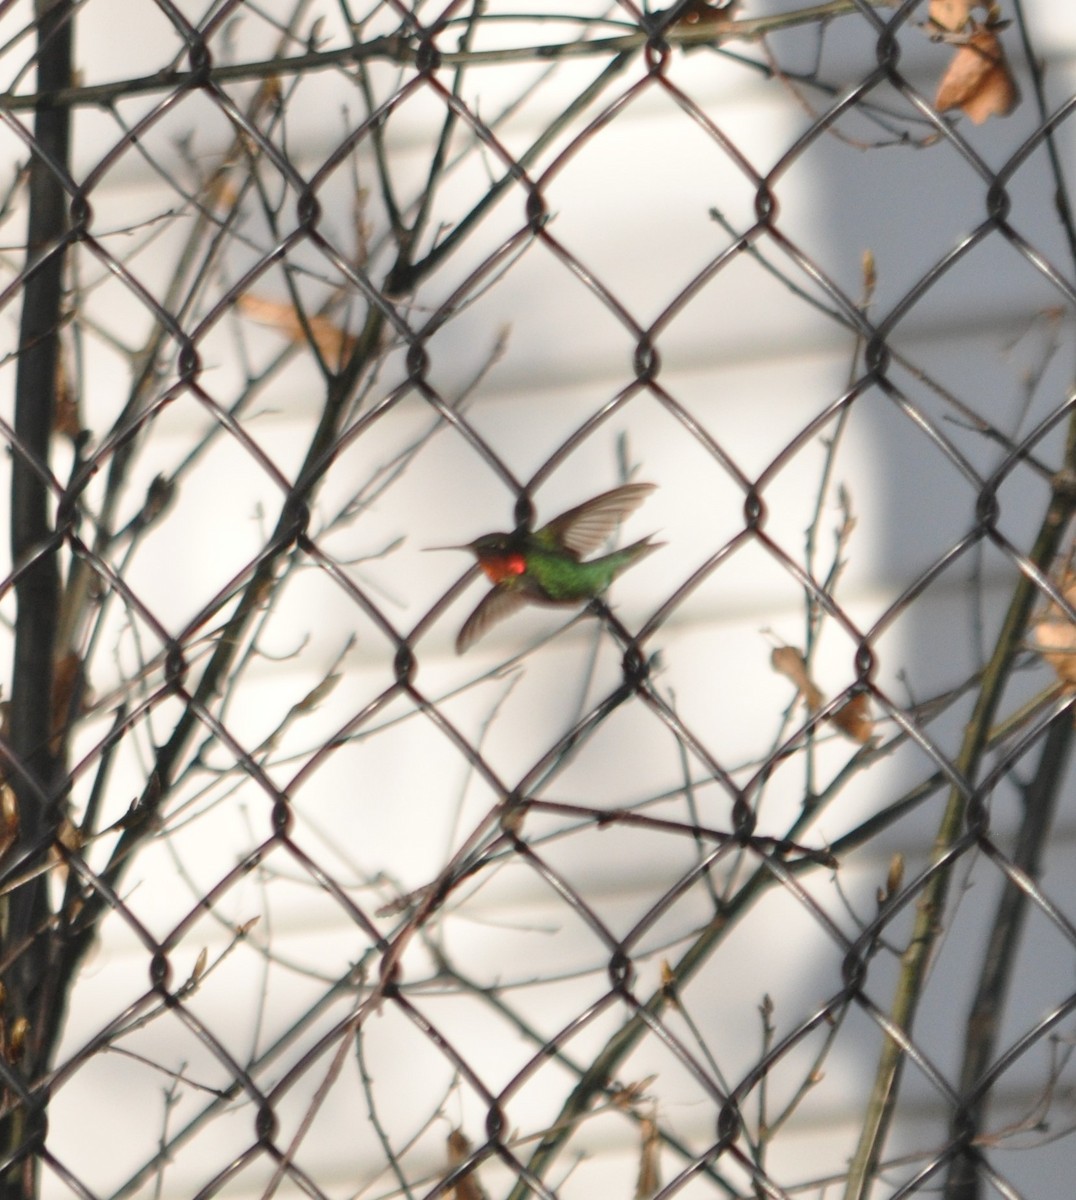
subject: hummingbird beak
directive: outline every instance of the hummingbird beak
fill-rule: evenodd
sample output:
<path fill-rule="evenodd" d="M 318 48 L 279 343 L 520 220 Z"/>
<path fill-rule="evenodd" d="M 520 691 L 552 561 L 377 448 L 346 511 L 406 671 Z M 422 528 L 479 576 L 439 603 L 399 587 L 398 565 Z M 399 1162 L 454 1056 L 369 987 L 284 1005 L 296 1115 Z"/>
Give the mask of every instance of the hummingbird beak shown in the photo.
<path fill-rule="evenodd" d="M 454 545 L 446 545 L 421 548 L 426 552 L 450 550 L 460 550 L 469 552 L 473 552 L 473 546 L 470 544 L 456 544 Z"/>

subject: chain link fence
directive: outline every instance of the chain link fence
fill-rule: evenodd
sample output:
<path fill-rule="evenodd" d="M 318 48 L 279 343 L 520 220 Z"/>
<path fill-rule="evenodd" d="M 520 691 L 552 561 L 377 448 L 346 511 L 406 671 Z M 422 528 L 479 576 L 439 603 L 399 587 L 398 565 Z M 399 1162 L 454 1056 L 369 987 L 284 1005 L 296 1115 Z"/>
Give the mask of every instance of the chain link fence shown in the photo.
<path fill-rule="evenodd" d="M 10 0 L 0 6 L 5 344 L 2 426 L 11 534 L 0 597 L 4 636 L 0 1172 L 4 1197 L 903 1197 L 1058 1197 L 1072 1175 L 1074 985 L 1070 518 L 1075 500 L 1072 337 L 1076 235 L 1069 195 L 1075 65 L 1063 4 L 923 2 L 607 3 Z M 624 567 L 612 587 L 580 563 L 646 536 L 662 545 Z M 467 613 L 493 588 L 493 615 L 454 644 Z M 504 530 L 477 555 L 424 552 Z"/>

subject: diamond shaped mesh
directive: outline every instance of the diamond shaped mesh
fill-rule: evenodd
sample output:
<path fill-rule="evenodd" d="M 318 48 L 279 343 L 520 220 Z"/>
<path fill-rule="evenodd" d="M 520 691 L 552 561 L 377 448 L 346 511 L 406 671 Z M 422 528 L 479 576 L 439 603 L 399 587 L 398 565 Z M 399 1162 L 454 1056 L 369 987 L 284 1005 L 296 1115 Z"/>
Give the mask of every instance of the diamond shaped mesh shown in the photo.
<path fill-rule="evenodd" d="M 44 0 L 0 5 L 6 353 L 0 405 L 10 535 L 0 568 L 5 697 L 0 788 L 0 1191 L 4 1197 L 832 1197 L 1041 1197 L 1063 1195 L 1072 1116 L 1072 722 L 1070 518 L 1076 498 L 1071 358 L 1076 234 L 1069 194 L 1074 66 L 1063 6 L 915 2 L 576 4 Z M 661 546 L 596 584 L 551 519 L 631 481 L 657 485 L 598 533 L 599 557 L 651 535 Z M 457 631 L 488 588 L 524 587 L 519 604 L 456 654 Z M 502 530 L 515 566 L 445 551 Z"/>

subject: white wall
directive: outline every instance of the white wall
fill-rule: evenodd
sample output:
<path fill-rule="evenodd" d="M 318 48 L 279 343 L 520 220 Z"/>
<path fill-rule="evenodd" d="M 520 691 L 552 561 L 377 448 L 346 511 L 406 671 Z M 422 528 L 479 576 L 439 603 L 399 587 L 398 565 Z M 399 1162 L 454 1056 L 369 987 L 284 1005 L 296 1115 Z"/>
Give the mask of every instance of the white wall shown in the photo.
<path fill-rule="evenodd" d="M 618 482 L 617 439 L 656 493 L 623 530 L 626 539 L 655 531 L 668 544 L 617 583 L 612 602 L 628 628 L 640 628 L 707 559 L 744 532 L 743 488 L 712 447 L 763 488 L 769 539 L 799 564 L 835 421 L 810 427 L 847 389 L 854 339 L 745 253 L 716 272 L 659 326 L 660 391 L 640 387 L 544 478 L 543 464 L 594 413 L 634 386 L 634 339 L 581 274 L 601 283 L 641 327 L 655 322 L 730 245 L 707 211 L 716 204 L 739 231 L 752 226 L 755 183 L 684 108 L 694 104 L 764 177 L 828 103 L 709 52 L 671 53 L 664 90 L 637 59 L 530 169 L 551 212 L 547 232 L 579 267 L 536 238 L 504 273 L 467 290 L 467 306 L 428 341 L 430 385 L 454 401 L 507 329 L 504 354 L 475 388 L 465 417 L 519 482 L 543 475 L 535 499 L 541 520 Z M 252 751 L 353 643 L 331 696 L 291 728 L 265 768 L 294 803 L 296 841 L 391 938 L 401 918 L 372 916 L 395 892 L 428 884 L 499 799 L 451 739 L 404 695 L 361 717 L 392 684 L 393 644 L 328 573 L 309 568 L 292 578 L 263 635 L 266 651 L 225 713 L 229 731 Z M 976 491 L 909 416 L 873 387 L 852 405 L 820 523 L 817 575 L 830 564 L 840 482 L 857 516 L 835 598 L 878 654 L 878 685 L 898 705 L 956 685 L 979 663 L 975 622 L 988 646 L 1016 576 L 998 552 L 970 550 L 892 620 L 889 606 L 975 524 Z M 497 1094 L 537 1051 L 485 1003 L 438 978 L 433 947 L 550 1038 L 607 993 L 610 950 L 534 871 L 515 861 L 477 876 L 403 961 L 407 993 Z M 653 683 L 705 750 L 758 803 L 759 833 L 781 836 L 798 812 L 807 786 L 803 753 L 782 762 L 760 794 L 752 782 L 782 729 L 792 687 L 770 669 L 771 636 L 803 645 L 803 589 L 775 556 L 750 538 L 671 607 L 645 648 L 660 655 Z M 861 294 L 861 255 L 873 251 L 879 276 L 870 317 L 881 323 L 933 265 L 985 219 L 984 181 L 948 143 L 877 146 L 879 130 L 857 116 L 812 142 L 776 176 L 777 228 L 853 299 Z M 405 636 L 466 568 L 464 557 L 423 551 L 512 524 L 513 492 L 459 431 L 442 428 L 374 505 L 340 531 L 320 532 L 339 506 L 430 427 L 432 409 L 413 391 L 347 446 L 320 490 L 311 532 Z M 780 1038 L 840 993 L 843 947 L 818 914 L 854 940 L 898 849 L 911 877 L 924 865 L 946 795 L 939 792 L 830 872 L 803 878 L 814 906 L 779 888 L 749 912 L 685 992 L 685 1005 L 726 1078 L 735 1085 L 760 1057 L 759 1003 L 771 995 Z M 171 947 L 175 982 L 229 945 L 228 923 L 259 922 L 195 991 L 188 1006 L 242 1064 L 253 1062 L 361 958 L 373 976 L 378 958 L 354 917 L 279 845 Z M 1044 275 L 994 232 L 899 321 L 888 345 L 1011 438 L 1062 404 L 1071 386 L 1071 313 Z M 497 671 L 565 622 L 557 610 L 528 610 L 458 660 L 451 640 L 482 590 L 476 583 L 417 641 L 417 684 L 512 789 L 586 710 L 620 683 L 620 654 L 589 620 Z M 94 1195 L 111 1195 L 230 1078 L 187 1027 L 165 1014 L 84 1064 L 54 1092 L 49 1147 Z M 227 434 L 193 470 L 126 576 L 143 603 L 175 635 L 257 554 L 281 504 L 279 484 Z M 153 938 L 165 940 L 204 894 L 271 833 L 269 796 L 254 783 L 197 776 L 180 793 L 186 806 L 125 876 L 123 901 Z M 232 132 L 208 98 L 189 95 L 146 136 L 147 157 L 130 148 L 91 192 L 95 235 L 159 296 L 193 215 L 147 158 L 190 183 L 173 139 L 206 165 Z M 622 707 L 534 798 L 689 821 L 684 771 L 703 825 L 729 828 L 730 796 L 637 699 Z M 486 1107 L 427 1038 L 390 1003 L 366 1025 L 362 1043 L 382 1121 L 405 1156 L 416 1197 L 443 1171 L 443 1137 L 458 1123 L 480 1145 Z M 690 837 L 631 828 L 596 829 L 535 812 L 523 831 L 617 937 L 624 937 L 695 861 Z M 877 1025 L 853 1012 L 824 1065 L 824 1077 L 766 1163 L 781 1187 L 841 1171 L 852 1149 L 882 1038 Z M 956 1078 L 964 1011 L 1000 877 L 992 866 L 966 858 L 916 1035 L 941 1070 Z M 326 1196 L 396 1194 L 351 1056 L 296 1159 Z M 79 64 L 87 84 L 158 70 L 181 46 L 150 0 L 90 0 L 79 12 Z M 74 1052 L 148 988 L 146 945 L 114 915 L 74 996 L 62 1057 Z M 559 1196 L 630 1195 L 637 1167 L 635 1125 L 614 1113 L 590 1119 L 549 1178 Z M 324 392 L 308 358 L 272 380 L 242 424 L 285 477 L 295 474 Z M 649 1077 L 661 1125 L 699 1155 L 713 1142 L 716 1104 L 653 1037 L 617 1070 L 622 1083 Z M 285 147 L 310 179 L 360 112 L 361 98 L 343 69 L 313 75 L 290 103 Z M 927 753 L 906 745 L 871 762 L 799 838 L 824 848 L 933 771 Z M 1073 944 L 1034 911 L 1003 1046 L 1072 993 Z M 518 186 L 401 311 L 414 331 L 526 222 L 526 191 Z M 172 1156 L 160 1194 L 189 1198 L 254 1139 L 254 1107 L 240 1102 Z M 245 369 L 280 351 L 280 336 L 228 314 L 204 337 L 202 387 L 228 405 Z M 1012 179 L 1012 225 L 1072 282 L 1041 145 Z M 135 471 L 124 518 L 135 512 L 154 473 L 172 471 L 212 421 L 197 397 L 181 394 L 158 419 Z M 644 999 L 713 914 L 698 884 L 631 946 Z M 420 185 L 443 107 L 420 91 L 389 124 L 386 144 L 402 196 Z M 530 143 L 605 62 L 595 57 L 543 79 L 497 134 L 513 154 Z M 919 414 L 987 476 L 1004 454 L 902 364 L 890 372 Z M 505 1106 L 524 1160 L 576 1081 L 552 1062 L 535 1069 Z M 85 421 L 100 437 L 124 402 L 124 360 L 86 329 Z M 935 1088 L 912 1068 L 889 1156 L 937 1146 L 949 1116 Z M 93 320 L 133 346 L 146 329 L 146 314 L 125 283 L 83 257 Z M 1072 92 L 1074 39 L 1059 5 L 1025 5 L 1056 106 Z M 874 34 L 855 14 L 826 28 L 822 73 L 841 89 L 875 69 Z M 1039 124 L 1023 70 L 1024 101 L 1010 118 L 956 129 L 989 168 L 1001 169 Z M 139 790 L 150 746 L 166 739 L 177 710 L 167 701 L 116 762 L 105 811 L 118 820 Z M 1026 550 L 1045 506 L 1045 483 L 1022 464 L 1000 489 L 1002 531 Z M 515 64 L 474 69 L 464 83 L 464 101 L 486 121 L 540 70 Z M 450 231 L 487 187 L 496 159 L 471 154 L 437 196 L 434 224 Z M 353 183 L 343 169 L 319 186 L 323 233 L 345 254 L 353 250 Z M 1023 1196 L 1047 1196 L 1068 1143 L 996 1161 Z M 830 696 L 855 682 L 854 641 L 831 621 L 818 647 L 814 676 Z M 276 242 L 251 209 L 210 288 L 230 285 Z M 114 117 L 94 108 L 78 115 L 74 175 L 83 180 L 119 135 Z M 1072 811 L 1062 805 L 1044 879 L 1051 898 L 1071 913 Z M 929 97 L 948 54 L 909 26 L 900 35 L 907 77 Z M 356 998 L 334 1003 L 255 1075 L 268 1090 Z M 238 59 L 270 52 L 277 2 L 243 11 L 231 32 Z M 285 1146 L 329 1068 L 330 1049 L 276 1106 Z M 1006 1076 L 1012 1121 L 1047 1078 L 1045 1042 Z M 566 1044 L 584 1065 L 626 1018 L 615 1003 Z M 1060 307 L 1062 348 L 1022 413 L 1022 377 L 1045 360 L 1046 310 Z M 956 755 L 967 703 L 921 726 L 940 756 Z M 826 733 L 810 761 L 821 788 L 857 748 Z M 819 42 L 803 29 L 773 39 L 782 63 L 808 70 Z M 873 958 L 865 992 L 886 1010 L 897 974 L 889 949 Z M 304 245 L 309 298 L 341 279 L 332 262 Z M 1005 846 L 1021 818 L 1015 786 L 997 788 L 995 819 Z M 553 166 L 587 121 L 638 89 L 594 139 Z M 384 229 L 371 156 L 357 156 L 373 237 Z M 931 132 L 884 82 L 876 93 L 897 128 Z M 262 1160 L 219 1194 L 261 1196 L 272 1169 Z M 774 1096 L 788 1095 L 807 1067 L 803 1048 L 774 1072 Z M 814 297 L 821 292 L 764 233 L 757 246 Z M 388 354 L 371 405 L 405 378 L 401 353 Z M 130 664 L 135 645 L 118 612 L 104 643 Z M 1005 712 L 1051 681 L 1041 669 L 1011 688 Z M 556 41 L 565 28 L 552 22 L 492 35 Z M 112 715 L 104 711 L 79 741 L 92 763 Z M 271 268 L 252 290 L 285 301 L 282 272 Z M 338 729 L 351 740 L 311 767 L 313 748 Z M 481 1174 L 490 1195 L 507 1195 L 506 1173 L 492 1163 Z M 100 697 L 116 680 L 109 649 L 92 679 Z M 162 99 L 156 91 L 120 107 L 128 123 Z M 340 12 L 324 4 L 328 45 L 342 42 Z M 906 913 L 886 932 L 889 948 L 902 946 L 911 927 Z M 284 195 L 281 235 L 295 229 L 295 195 Z M 682 1017 L 670 1012 L 667 1026 L 699 1053 Z M 0 130 L 3 162 L 23 153 L 13 135 Z M 207 743 L 206 760 L 225 771 L 230 752 Z M 1063 161 L 1071 161 L 1071 121 L 1057 131 Z M 166 1115 L 167 1071 L 185 1075 Z M 1035 450 L 1056 463 L 1060 429 Z M 719 1195 L 701 1178 L 677 1195 Z M 14 30 L 27 14 L 17 5 L 0 16 Z M 157 650 L 154 631 L 141 627 L 143 655 Z M 47 1195 L 73 1194 L 46 1171 Z M 746 4 L 746 15 L 796 7 Z M 684 1165 L 666 1150 L 666 1179 Z M 351 566 L 401 538 L 390 554 Z M 108 842 L 86 853 L 100 867 Z M 1003 40 L 1018 63 L 1016 31 Z"/>

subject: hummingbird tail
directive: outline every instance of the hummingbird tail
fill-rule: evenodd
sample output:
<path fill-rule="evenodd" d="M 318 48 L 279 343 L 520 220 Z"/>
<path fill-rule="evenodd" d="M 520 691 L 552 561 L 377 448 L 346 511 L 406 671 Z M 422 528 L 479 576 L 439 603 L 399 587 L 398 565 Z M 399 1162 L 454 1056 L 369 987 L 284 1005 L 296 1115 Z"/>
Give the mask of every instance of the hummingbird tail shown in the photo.
<path fill-rule="evenodd" d="M 654 541 L 652 534 L 621 549 L 617 553 L 626 556 L 626 566 L 636 562 L 656 550 L 667 544 L 662 541 Z"/>

